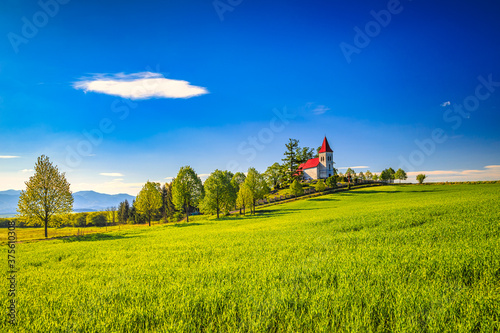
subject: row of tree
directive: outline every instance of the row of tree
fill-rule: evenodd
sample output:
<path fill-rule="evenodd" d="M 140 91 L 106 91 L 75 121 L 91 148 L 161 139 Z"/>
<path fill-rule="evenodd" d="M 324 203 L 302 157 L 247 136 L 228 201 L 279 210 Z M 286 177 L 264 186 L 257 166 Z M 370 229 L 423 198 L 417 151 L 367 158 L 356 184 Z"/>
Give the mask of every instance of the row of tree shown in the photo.
<path fill-rule="evenodd" d="M 143 216 L 150 225 L 152 220 L 160 216 L 166 221 L 173 216 L 179 216 L 180 211 L 184 213 L 188 222 L 190 212 L 195 209 L 207 214 L 216 214 L 218 219 L 221 214 L 226 214 L 230 211 L 238 208 L 244 212 L 248 208 L 254 213 L 257 200 L 262 199 L 270 191 L 265 178 L 254 168 L 250 168 L 246 174 L 239 172 L 235 174 L 229 171 L 216 170 L 209 175 L 204 184 L 193 169 L 189 166 L 183 166 L 173 181 L 162 186 L 158 183 L 147 181 L 131 206 L 127 201 L 120 203 L 118 210 L 118 222 L 130 221 L 134 211 L 136 220 L 138 214 Z"/>
<path fill-rule="evenodd" d="M 188 222 L 191 209 L 199 209 L 202 213 L 216 214 L 219 219 L 220 214 L 227 214 L 230 210 L 239 208 L 244 213 L 249 208 L 251 213 L 255 213 L 256 200 L 262 199 L 270 190 L 290 186 L 293 194 L 301 194 L 303 190 L 299 182 L 300 176 L 297 171 L 299 165 L 318 155 L 319 147 L 314 155 L 314 149 L 299 146 L 299 141 L 291 138 L 286 146 L 282 164 L 276 163 L 271 166 L 262 175 L 254 168 L 249 168 L 247 174 L 239 172 L 235 174 L 229 171 L 214 170 L 204 184 L 193 169 L 189 166 L 182 167 L 173 181 L 162 186 L 158 183 L 147 181 L 131 206 L 127 201 L 122 202 L 117 209 L 113 207 L 108 209 L 113 224 L 116 216 L 119 222 L 131 221 L 138 223 L 146 220 L 151 226 L 151 220 L 160 216 L 166 221 L 171 218 L 178 219 L 183 212 Z M 46 238 L 48 224 L 52 217 L 58 218 L 72 212 L 73 196 L 64 173 L 60 173 L 57 167 L 52 164 L 47 156 L 42 155 L 37 161 L 34 174 L 26 183 L 26 189 L 21 192 L 18 204 L 18 211 L 26 222 L 30 224 L 44 223 Z M 370 179 L 388 181 L 396 179 L 404 180 L 408 178 L 404 170 L 395 171 L 391 168 L 383 170 L 379 176 L 368 171 L 357 174 L 350 167 L 344 175 L 334 170 L 334 174 L 325 181 L 319 180 L 316 185 L 316 190 L 323 191 L 325 186 L 335 187 L 338 181 L 353 181 Z M 73 216 L 75 225 L 101 225 L 109 220 L 103 214 L 91 214 Z M 417 175 L 418 182 L 422 182 L 426 175 Z"/>

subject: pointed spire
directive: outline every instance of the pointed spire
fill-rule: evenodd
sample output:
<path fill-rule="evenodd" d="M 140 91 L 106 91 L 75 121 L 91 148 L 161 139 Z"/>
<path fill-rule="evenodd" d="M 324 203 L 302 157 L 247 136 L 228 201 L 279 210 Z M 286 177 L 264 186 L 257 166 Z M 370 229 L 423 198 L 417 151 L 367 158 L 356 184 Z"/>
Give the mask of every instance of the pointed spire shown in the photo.
<path fill-rule="evenodd" d="M 333 152 L 329 145 L 329 144 L 327 140 L 326 136 L 325 135 L 323 143 L 319 152 L 320 153 L 329 152 Z"/>

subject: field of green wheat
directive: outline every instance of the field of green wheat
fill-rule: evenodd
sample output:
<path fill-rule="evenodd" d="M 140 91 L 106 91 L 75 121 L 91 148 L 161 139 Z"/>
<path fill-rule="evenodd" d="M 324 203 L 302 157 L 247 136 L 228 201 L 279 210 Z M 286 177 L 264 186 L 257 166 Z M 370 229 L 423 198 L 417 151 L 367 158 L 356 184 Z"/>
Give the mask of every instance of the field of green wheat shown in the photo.
<path fill-rule="evenodd" d="M 178 332 L 432 332 L 500 332 L 500 184 L 482 185 L 385 186 L 355 190 L 263 208 L 254 216 L 231 216 L 219 220 L 200 216 L 189 222 L 132 229 L 82 237 L 17 244 L 17 326 L 11 326 L 4 314 L 0 324 L 0 331 L 25 332 Z M 4 244 L 1 302 L 7 313 L 7 248 Z"/>

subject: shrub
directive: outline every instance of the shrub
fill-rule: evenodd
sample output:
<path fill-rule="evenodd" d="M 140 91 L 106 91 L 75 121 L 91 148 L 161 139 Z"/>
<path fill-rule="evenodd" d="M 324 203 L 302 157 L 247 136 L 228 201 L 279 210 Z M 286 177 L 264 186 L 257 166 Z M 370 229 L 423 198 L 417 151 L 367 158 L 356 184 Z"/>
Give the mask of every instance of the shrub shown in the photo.
<path fill-rule="evenodd" d="M 337 186 L 337 176 L 332 176 L 328 177 L 326 181 L 326 185 L 330 188 L 336 188 Z"/>
<path fill-rule="evenodd" d="M 290 185 L 291 194 L 295 196 L 299 196 L 303 194 L 304 192 L 302 185 L 296 180 Z"/>
<path fill-rule="evenodd" d="M 105 212 L 92 212 L 94 213 L 89 213 L 86 217 L 86 225 L 91 226 L 105 226 L 107 221 L 106 214 Z"/>
<path fill-rule="evenodd" d="M 318 180 L 315 186 L 315 188 L 317 192 L 321 192 L 325 190 L 326 186 L 323 180 L 321 179 L 319 180 Z"/>
<path fill-rule="evenodd" d="M 416 176 L 416 180 L 420 183 L 418 184 L 422 184 L 424 181 L 426 177 L 426 175 L 424 174 L 420 174 Z"/>
<path fill-rule="evenodd" d="M 182 219 L 184 216 L 184 214 L 182 212 L 178 211 L 173 214 L 173 221 L 176 222 L 182 220 Z"/>
<path fill-rule="evenodd" d="M 71 221 L 73 226 L 76 227 L 85 227 L 87 222 L 86 221 L 86 220 L 88 213 L 75 213 L 77 214 L 73 214 Z"/>

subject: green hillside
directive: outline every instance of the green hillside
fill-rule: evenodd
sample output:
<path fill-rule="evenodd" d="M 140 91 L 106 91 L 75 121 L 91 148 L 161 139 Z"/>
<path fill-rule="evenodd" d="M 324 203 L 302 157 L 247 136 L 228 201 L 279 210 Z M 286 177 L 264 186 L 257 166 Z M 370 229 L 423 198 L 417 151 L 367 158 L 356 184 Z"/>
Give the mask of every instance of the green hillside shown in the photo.
<path fill-rule="evenodd" d="M 284 331 L 307 332 L 342 331 L 365 332 L 439 332 L 500 331 L 500 184 L 468 185 L 385 186 L 355 190 L 264 208 L 254 216 L 233 216 L 218 220 L 200 216 L 187 223 L 138 228 L 84 237 L 17 244 L 17 310 L 18 326 L 14 331 L 3 315 L 0 331 L 77 332 L 124 332 L 147 331 L 279 332 Z M 0 293 L 4 310 L 8 302 L 6 290 Z M 3 259 L 2 281 L 6 281 L 7 261 Z"/>

